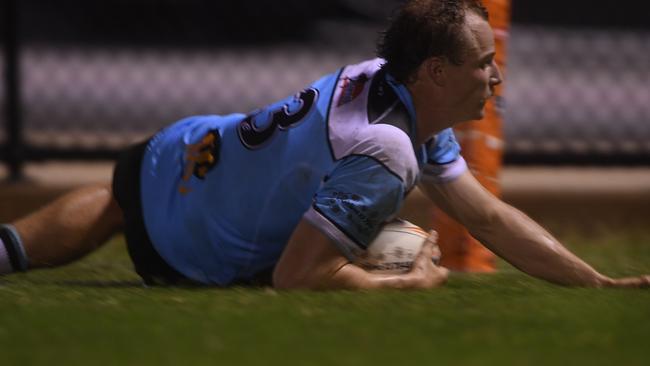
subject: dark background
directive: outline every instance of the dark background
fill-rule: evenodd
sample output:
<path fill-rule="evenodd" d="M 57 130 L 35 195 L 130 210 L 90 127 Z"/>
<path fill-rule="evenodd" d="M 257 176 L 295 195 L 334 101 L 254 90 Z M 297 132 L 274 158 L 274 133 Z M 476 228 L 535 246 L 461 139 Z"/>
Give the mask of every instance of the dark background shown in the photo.
<path fill-rule="evenodd" d="M 64 0 L 51 1 L 19 0 L 18 4 L 20 12 L 20 34 L 26 42 L 98 43 L 143 44 L 176 44 L 201 45 L 219 43 L 252 42 L 269 42 L 290 37 L 297 40 L 309 38 L 312 21 L 327 18 L 347 18 L 370 22 L 382 22 L 399 1 L 313 0 L 309 1 L 293 0 L 264 1 L 260 0 L 217 1 L 199 0 L 128 0 L 96 1 Z M 563 0 L 513 0 L 513 23 L 520 24 L 578 27 L 619 28 L 650 28 L 650 5 L 645 1 L 621 0 L 615 1 Z"/>

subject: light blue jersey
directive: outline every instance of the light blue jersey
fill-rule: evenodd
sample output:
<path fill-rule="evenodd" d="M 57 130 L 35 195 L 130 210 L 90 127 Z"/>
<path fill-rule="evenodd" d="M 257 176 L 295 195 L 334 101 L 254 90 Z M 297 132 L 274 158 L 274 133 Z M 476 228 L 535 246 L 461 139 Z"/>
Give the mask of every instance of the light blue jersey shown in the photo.
<path fill-rule="evenodd" d="M 175 269 L 189 278 L 204 283 L 226 285 L 238 280 L 245 280 L 275 265 L 299 221 L 304 218 L 321 229 L 349 259 L 353 259 L 363 251 L 376 235 L 382 224 L 396 215 L 406 195 L 414 186 L 422 173 L 439 181 L 454 179 L 467 169 L 451 130 L 444 130 L 422 146 L 415 146 L 415 115 L 411 98 L 406 88 L 396 82 L 380 68 L 382 60 L 376 59 L 346 67 L 317 81 L 302 92 L 247 115 L 199 116 L 183 119 L 160 132 L 150 141 L 142 162 L 141 191 L 144 219 L 147 231 L 156 250 Z"/>

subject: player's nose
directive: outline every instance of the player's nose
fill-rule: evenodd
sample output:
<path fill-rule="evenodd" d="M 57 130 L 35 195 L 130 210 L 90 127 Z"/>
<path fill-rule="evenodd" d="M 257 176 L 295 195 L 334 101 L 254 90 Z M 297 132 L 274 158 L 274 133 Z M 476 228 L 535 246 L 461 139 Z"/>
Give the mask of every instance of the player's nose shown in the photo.
<path fill-rule="evenodd" d="M 495 86 L 501 84 L 503 80 L 502 79 L 502 75 L 501 71 L 499 67 L 495 61 L 492 62 L 492 63 L 490 79 L 490 84 L 491 86 Z"/>

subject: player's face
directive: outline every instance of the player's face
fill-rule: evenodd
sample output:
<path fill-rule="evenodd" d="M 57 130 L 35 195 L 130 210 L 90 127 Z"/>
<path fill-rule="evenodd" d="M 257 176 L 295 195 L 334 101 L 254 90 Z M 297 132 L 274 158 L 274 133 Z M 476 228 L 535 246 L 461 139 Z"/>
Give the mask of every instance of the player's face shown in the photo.
<path fill-rule="evenodd" d="M 448 81 L 446 93 L 448 97 L 449 108 L 452 113 L 451 119 L 455 122 L 482 119 L 484 114 L 484 108 L 487 101 L 494 93 L 494 87 L 502 82 L 502 77 L 499 69 L 494 60 L 495 53 L 494 36 L 491 28 L 487 22 L 471 12 L 467 18 L 467 33 L 466 37 L 467 51 L 462 65 L 449 64 L 447 70 Z"/>

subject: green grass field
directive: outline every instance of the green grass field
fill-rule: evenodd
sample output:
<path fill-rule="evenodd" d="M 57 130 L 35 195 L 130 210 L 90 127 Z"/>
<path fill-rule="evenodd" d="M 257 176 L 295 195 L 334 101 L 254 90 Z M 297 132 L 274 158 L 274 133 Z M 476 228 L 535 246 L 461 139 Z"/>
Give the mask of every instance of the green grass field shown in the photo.
<path fill-rule="evenodd" d="M 132 270 L 121 239 L 116 239 L 99 252 L 76 264 L 62 269 L 10 276 L 0 279 L 0 365 L 146 365 L 245 365 L 381 365 L 386 364 L 431 365 L 445 364 L 458 365 L 650 365 L 650 290 L 569 289 L 555 286 L 527 277 L 503 263 L 497 275 L 454 275 L 445 288 L 429 291 L 408 292 L 392 291 L 362 292 L 279 292 L 269 289 L 142 288 Z M 586 244 L 583 237 L 567 234 L 563 239 L 573 250 L 607 274 L 628 275 L 650 272 L 650 233 L 640 232 L 620 235 L 602 235 Z"/>

